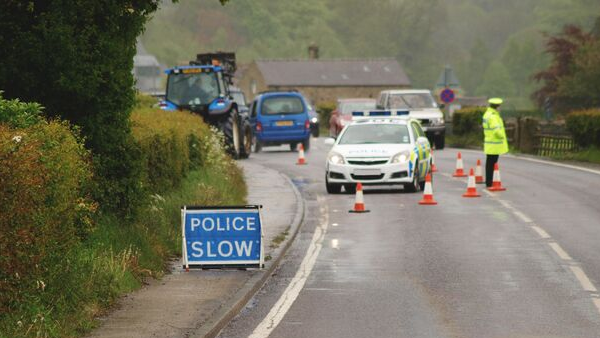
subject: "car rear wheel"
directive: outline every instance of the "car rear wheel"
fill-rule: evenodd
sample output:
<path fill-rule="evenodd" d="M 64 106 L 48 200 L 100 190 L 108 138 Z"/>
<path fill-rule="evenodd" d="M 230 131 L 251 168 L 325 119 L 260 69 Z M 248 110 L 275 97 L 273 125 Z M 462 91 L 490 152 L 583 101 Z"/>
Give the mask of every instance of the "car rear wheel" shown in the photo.
<path fill-rule="evenodd" d="M 435 142 L 434 142 L 436 150 L 439 150 L 444 149 L 445 145 L 445 135 L 443 132 L 441 135 L 435 136 Z"/>
<path fill-rule="evenodd" d="M 318 138 L 320 135 L 319 125 L 318 124 L 313 127 L 311 125 L 312 129 L 311 127 L 311 133 L 313 137 Z"/>
<path fill-rule="evenodd" d="M 262 143 L 255 137 L 253 138 L 253 142 L 252 144 L 253 150 L 255 153 L 259 153 L 262 149 Z"/>
<path fill-rule="evenodd" d="M 296 151 L 297 149 L 298 143 L 294 142 L 289 144 L 290 148 L 290 151 Z"/>
<path fill-rule="evenodd" d="M 302 143 L 305 151 L 308 151 L 310 147 L 310 137 L 306 138 L 308 139 L 305 139 Z"/>

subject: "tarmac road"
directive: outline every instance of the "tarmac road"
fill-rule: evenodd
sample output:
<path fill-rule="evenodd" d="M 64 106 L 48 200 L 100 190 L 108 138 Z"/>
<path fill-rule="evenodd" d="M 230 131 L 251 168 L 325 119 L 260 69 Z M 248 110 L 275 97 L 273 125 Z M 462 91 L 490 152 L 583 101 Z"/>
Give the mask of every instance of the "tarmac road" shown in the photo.
<path fill-rule="evenodd" d="M 253 155 L 248 161 L 256 161 L 288 174 L 300 189 L 306 201 L 307 217 L 302 229 L 280 267 L 244 310 L 221 332 L 220 337 L 466 337 L 472 338 L 600 337 L 600 265 L 600 174 L 502 156 L 500 162 L 503 183 L 509 191 L 495 194 L 482 192 L 482 185 L 477 185 L 483 197 L 469 200 L 460 196 L 466 189 L 466 179 L 451 178 L 457 150 L 436 151 L 436 163 L 441 171 L 434 178 L 434 194 L 439 206 L 418 206 L 421 195 L 405 193 L 400 189 L 365 188 L 365 205 L 372 212 L 365 214 L 348 213 L 354 202 L 354 195 L 327 195 L 324 184 L 324 166 L 328 147 L 313 138 L 313 148 L 307 154 L 308 166 L 295 165 L 297 154 L 278 148 L 267 148 L 265 152 Z M 465 166 L 474 165 L 476 158 L 485 159 L 480 152 L 463 151 Z"/>

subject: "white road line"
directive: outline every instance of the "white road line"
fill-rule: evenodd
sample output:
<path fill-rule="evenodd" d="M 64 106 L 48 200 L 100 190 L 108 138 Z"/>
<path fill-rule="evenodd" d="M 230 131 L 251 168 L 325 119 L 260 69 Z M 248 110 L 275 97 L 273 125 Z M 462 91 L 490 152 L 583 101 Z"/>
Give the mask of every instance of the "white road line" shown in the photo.
<path fill-rule="evenodd" d="M 575 275 L 578 280 L 585 291 L 596 292 L 598 292 L 596 288 L 585 273 L 580 267 L 576 266 L 570 266 L 570 267 L 572 271 Z"/>
<path fill-rule="evenodd" d="M 600 299 L 598 298 L 593 298 L 592 300 L 598 311 L 600 312 Z"/>
<path fill-rule="evenodd" d="M 496 196 L 495 195 L 495 194 L 484 188 L 484 189 L 481 190 L 489 196 L 492 197 Z"/>
<path fill-rule="evenodd" d="M 513 214 L 522 220 L 523 222 L 528 223 L 533 223 L 533 221 L 531 219 L 521 212 L 515 209 L 514 211 L 513 209 Z"/>
<path fill-rule="evenodd" d="M 515 210 L 513 206 L 507 201 L 506 200 L 498 199 L 498 202 L 501 204 L 506 208 L 512 211 L 514 211 Z M 491 195 L 491 192 L 490 193 Z"/>
<path fill-rule="evenodd" d="M 531 228 L 539 234 L 542 239 L 547 239 L 552 237 L 543 229 L 535 225 L 532 225 Z"/>
<path fill-rule="evenodd" d="M 325 212 L 318 227 L 316 229 L 306 254 L 296 274 L 290 283 L 268 314 L 263 320 L 255 329 L 249 338 L 267 338 L 282 320 L 297 298 L 300 292 L 303 288 L 315 264 L 323 244 L 329 221 L 328 212 Z M 321 198 L 318 198 L 320 204 L 324 202 Z"/>
<path fill-rule="evenodd" d="M 552 243 L 548 243 L 550 247 L 554 250 L 561 259 L 566 260 L 572 260 L 572 259 L 562 248 L 559 244 L 555 242 L 550 242 Z"/>

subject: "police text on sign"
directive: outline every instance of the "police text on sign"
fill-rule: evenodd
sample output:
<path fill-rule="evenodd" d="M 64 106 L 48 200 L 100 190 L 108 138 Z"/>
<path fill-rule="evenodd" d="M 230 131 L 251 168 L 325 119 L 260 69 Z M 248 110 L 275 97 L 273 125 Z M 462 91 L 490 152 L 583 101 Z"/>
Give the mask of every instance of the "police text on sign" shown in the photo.
<path fill-rule="evenodd" d="M 214 208 L 186 207 L 182 209 L 183 237 L 183 253 L 185 266 L 215 266 L 228 265 L 257 267 L 262 266 L 263 259 L 262 246 L 262 225 L 258 206 L 242 206 L 244 207 Z"/>

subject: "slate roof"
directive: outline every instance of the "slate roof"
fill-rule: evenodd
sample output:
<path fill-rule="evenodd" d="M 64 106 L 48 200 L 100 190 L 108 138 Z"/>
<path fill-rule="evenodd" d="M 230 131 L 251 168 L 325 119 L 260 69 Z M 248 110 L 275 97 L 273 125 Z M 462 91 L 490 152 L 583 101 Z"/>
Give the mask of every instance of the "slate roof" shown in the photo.
<path fill-rule="evenodd" d="M 396 60 L 391 58 L 387 59 L 305 59 L 301 60 L 287 59 L 265 59 L 256 61 L 259 70 L 268 86 L 410 86 L 410 81 L 405 72 Z"/>

